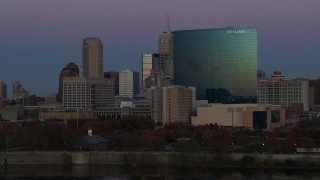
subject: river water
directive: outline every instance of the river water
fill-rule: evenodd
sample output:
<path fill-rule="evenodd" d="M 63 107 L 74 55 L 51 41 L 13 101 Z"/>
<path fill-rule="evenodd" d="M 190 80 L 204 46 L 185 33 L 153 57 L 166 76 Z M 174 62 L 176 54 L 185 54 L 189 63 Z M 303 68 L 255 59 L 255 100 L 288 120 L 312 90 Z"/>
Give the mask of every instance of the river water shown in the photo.
<path fill-rule="evenodd" d="M 220 168 L 208 168 L 174 167 L 148 167 L 126 166 L 72 166 L 50 165 L 12 165 L 6 166 L 2 165 L 0 171 L 0 179 L 76 179 L 86 179 L 125 180 L 129 179 L 140 180 L 150 179 L 159 180 L 183 180 L 187 179 L 214 180 L 256 180 L 292 180 L 296 179 L 311 180 L 315 180 L 320 179 L 320 171 L 302 170 L 268 170 L 246 169 L 238 170 L 240 169 Z"/>

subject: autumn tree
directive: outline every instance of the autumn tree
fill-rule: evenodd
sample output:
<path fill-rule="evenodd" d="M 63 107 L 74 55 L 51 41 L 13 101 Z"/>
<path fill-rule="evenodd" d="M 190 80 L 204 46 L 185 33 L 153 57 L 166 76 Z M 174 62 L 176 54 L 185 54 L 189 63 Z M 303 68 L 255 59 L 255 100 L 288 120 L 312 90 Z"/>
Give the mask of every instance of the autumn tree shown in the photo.
<path fill-rule="evenodd" d="M 285 145 L 287 152 L 295 152 L 296 148 L 296 134 L 293 132 L 291 132 L 287 137 L 285 143 Z"/>
<path fill-rule="evenodd" d="M 309 148 L 307 149 L 315 148 L 315 142 L 313 138 L 312 138 L 306 137 L 308 138 L 304 138 L 303 145 L 304 148 Z"/>
<path fill-rule="evenodd" d="M 280 131 L 278 129 L 274 129 L 271 133 L 269 133 L 267 140 L 267 146 L 269 151 L 272 152 L 279 152 L 280 150 L 280 145 L 278 141 L 277 140 L 277 139 L 280 135 Z"/>

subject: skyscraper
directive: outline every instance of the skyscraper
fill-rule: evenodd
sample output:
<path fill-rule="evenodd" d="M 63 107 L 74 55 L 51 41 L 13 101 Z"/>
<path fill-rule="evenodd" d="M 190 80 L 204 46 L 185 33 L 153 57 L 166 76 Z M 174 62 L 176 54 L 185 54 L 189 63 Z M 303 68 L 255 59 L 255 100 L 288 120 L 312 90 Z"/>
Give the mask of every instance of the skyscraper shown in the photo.
<path fill-rule="evenodd" d="M 187 87 L 179 86 L 173 85 L 175 86 L 171 86 L 163 87 L 163 123 L 168 124 L 176 122 L 189 123 L 191 122 L 192 102 L 192 89 Z"/>
<path fill-rule="evenodd" d="M 159 87 L 154 86 L 148 89 L 148 97 L 151 102 L 151 116 L 155 122 L 160 122 L 164 124 L 168 124 L 176 122 L 190 123 L 190 120 L 192 111 L 193 91 L 195 91 L 195 87 L 186 87 L 174 85 L 173 86 Z"/>
<path fill-rule="evenodd" d="M 119 94 L 119 72 L 111 71 L 107 71 L 109 72 L 104 72 L 104 78 L 111 79 L 115 80 L 114 81 L 114 84 L 115 96 L 118 96 Z"/>
<path fill-rule="evenodd" d="M 169 80 L 170 86 L 173 82 L 174 74 L 173 54 L 173 35 L 170 29 L 169 24 L 169 18 L 167 14 L 166 19 L 166 26 L 164 30 L 159 36 L 159 47 L 158 45 L 159 51 L 159 60 L 160 70 L 162 70 L 164 74 L 164 78 Z M 166 84 L 168 83 L 164 83 L 162 84 Z"/>
<path fill-rule="evenodd" d="M 150 75 L 151 71 L 155 69 L 159 69 L 159 55 L 154 53 L 155 54 L 149 53 L 146 53 L 142 54 L 142 87 L 146 87 L 146 83 L 145 81 Z"/>
<path fill-rule="evenodd" d="M 17 95 L 18 90 L 22 88 L 22 83 L 19 81 L 15 81 L 13 84 L 13 100 L 16 100 L 16 93 Z"/>
<path fill-rule="evenodd" d="M 63 78 L 66 77 L 78 77 L 79 75 L 79 70 L 78 66 L 74 63 L 70 62 L 72 63 L 70 63 L 62 69 L 59 75 L 59 85 L 58 94 L 57 98 L 58 102 L 62 102 L 63 88 Z"/>
<path fill-rule="evenodd" d="M 0 84 L 0 101 L 2 99 L 6 99 L 7 97 L 7 84 L 3 81 L 1 81 Z"/>
<path fill-rule="evenodd" d="M 145 86 L 143 87 L 150 88 L 151 86 L 162 87 L 163 85 L 163 72 L 161 70 L 157 69 L 152 69 L 154 70 L 150 70 L 150 75 L 145 80 Z"/>
<path fill-rule="evenodd" d="M 82 59 L 83 73 L 83 77 L 103 78 L 103 47 L 102 43 L 100 39 L 96 37 L 89 37 L 84 39 L 83 38 L 82 49 Z"/>
<path fill-rule="evenodd" d="M 173 31 L 174 53 L 174 84 L 186 86 L 195 86 L 197 90 L 197 99 L 208 99 L 209 102 L 226 103 L 255 103 L 257 95 L 257 33 L 255 28 L 239 28 L 227 27 L 229 28 L 193 30 Z"/>
<path fill-rule="evenodd" d="M 314 79 L 309 81 L 309 85 L 310 99 L 310 103 L 309 101 L 310 106 L 310 110 L 317 111 L 315 112 L 320 112 L 320 76 L 318 79 Z"/>
<path fill-rule="evenodd" d="M 139 73 L 135 71 L 133 71 L 127 68 L 119 73 L 119 96 L 128 97 L 132 98 L 134 96 L 139 93 Z"/>

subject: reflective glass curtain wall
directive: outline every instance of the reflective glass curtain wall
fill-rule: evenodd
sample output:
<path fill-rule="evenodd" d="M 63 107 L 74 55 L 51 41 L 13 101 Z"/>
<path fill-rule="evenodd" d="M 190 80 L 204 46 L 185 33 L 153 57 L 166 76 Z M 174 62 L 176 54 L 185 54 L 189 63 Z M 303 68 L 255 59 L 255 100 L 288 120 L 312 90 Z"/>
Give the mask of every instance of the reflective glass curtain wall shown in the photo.
<path fill-rule="evenodd" d="M 207 99 L 211 102 L 228 103 L 255 103 L 257 94 L 257 33 L 255 28 L 223 28 L 219 29 L 211 29 L 195 30 L 173 31 L 174 45 L 174 84 L 186 86 L 195 86 L 197 89 L 197 99 Z M 219 102 L 222 98 L 224 102 Z"/>

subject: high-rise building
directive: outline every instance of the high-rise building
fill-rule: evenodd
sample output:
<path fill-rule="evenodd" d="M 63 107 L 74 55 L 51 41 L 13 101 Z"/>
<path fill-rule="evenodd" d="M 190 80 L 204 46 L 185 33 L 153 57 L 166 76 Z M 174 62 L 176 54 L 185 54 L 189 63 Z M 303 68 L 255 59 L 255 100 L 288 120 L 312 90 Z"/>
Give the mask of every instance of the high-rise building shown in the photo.
<path fill-rule="evenodd" d="M 164 74 L 164 77 L 167 81 L 169 78 L 170 85 L 174 84 L 173 83 L 174 76 L 173 49 L 173 35 L 170 29 L 169 24 L 169 18 L 167 14 L 166 19 L 166 24 L 165 28 L 161 34 L 159 36 L 159 46 L 158 44 L 159 52 L 159 65 L 160 71 L 161 69 Z M 162 83 L 165 84 L 169 84 L 167 83 Z"/>
<path fill-rule="evenodd" d="M 76 77 L 65 77 L 63 81 L 63 106 L 67 109 L 76 109 L 80 108 L 89 109 L 93 109 L 99 107 L 112 107 L 114 103 L 114 83 L 112 79 L 98 78 Z"/>
<path fill-rule="evenodd" d="M 13 100 L 16 100 L 16 93 L 17 95 L 18 90 L 22 88 L 22 83 L 19 81 L 15 81 L 13 84 Z"/>
<path fill-rule="evenodd" d="M 3 81 L 1 81 L 0 84 L 0 100 L 3 99 L 7 99 L 7 84 Z"/>
<path fill-rule="evenodd" d="M 171 86 L 163 87 L 163 122 L 166 124 L 175 123 L 173 122 L 191 123 L 192 103 L 192 89 L 181 86 L 178 86 L 174 85 L 176 86 Z"/>
<path fill-rule="evenodd" d="M 310 99 L 310 110 L 318 112 L 320 112 L 320 78 L 316 79 L 314 79 L 309 81 L 309 85 Z"/>
<path fill-rule="evenodd" d="M 257 72 L 257 76 L 258 80 L 261 79 L 265 79 L 266 78 L 266 74 L 262 69 L 258 69 Z"/>
<path fill-rule="evenodd" d="M 196 98 L 200 100 L 207 98 L 209 102 L 224 103 L 252 103 L 256 102 L 257 92 L 257 33 L 255 28 L 226 28 L 176 31 L 173 32 L 174 54 L 174 84 L 186 86 L 195 86 L 197 90 Z"/>
<path fill-rule="evenodd" d="M 156 122 L 160 122 L 164 124 L 162 114 L 163 116 L 163 91 L 162 87 L 159 87 L 153 86 L 149 89 L 148 90 L 148 98 L 150 99 L 151 105 L 150 110 L 152 119 Z"/>
<path fill-rule="evenodd" d="M 148 88 L 153 87 L 151 86 L 162 87 L 163 85 L 163 72 L 161 70 L 157 69 L 152 69 L 154 70 L 150 70 L 150 74 L 148 78 L 145 79 L 145 87 Z"/>
<path fill-rule="evenodd" d="M 149 53 L 144 53 L 146 54 L 142 54 L 142 87 L 146 87 L 146 84 L 145 80 L 150 76 L 151 71 L 155 69 L 159 69 L 159 55 L 154 53 L 155 54 Z"/>
<path fill-rule="evenodd" d="M 262 79 L 258 81 L 258 104 L 266 104 L 279 105 L 286 108 L 294 104 L 303 103 L 303 107 L 304 111 L 307 111 L 309 107 L 309 81 L 305 79 L 301 79 L 285 80 L 283 74 L 279 71 L 275 71 L 271 78 L 266 79 Z"/>
<path fill-rule="evenodd" d="M 195 87 L 189 87 L 187 88 L 182 86 L 172 85 L 174 86 L 158 87 L 152 86 L 148 91 L 148 97 L 151 103 L 151 116 L 155 122 L 160 122 L 164 124 L 168 124 L 176 122 L 190 123 L 190 120 L 192 111 L 193 91 L 195 91 Z"/>
<path fill-rule="evenodd" d="M 104 72 L 104 78 L 111 79 L 115 80 L 114 81 L 115 91 L 115 96 L 118 96 L 119 94 L 119 72 L 109 71 L 108 72 Z"/>
<path fill-rule="evenodd" d="M 83 73 L 83 77 L 98 78 L 103 78 L 103 45 L 100 39 L 96 37 L 91 37 L 83 39 L 82 48 L 82 59 Z"/>
<path fill-rule="evenodd" d="M 59 75 L 59 86 L 57 98 L 58 102 L 62 103 L 63 86 L 63 78 L 66 77 L 79 77 L 79 70 L 78 66 L 74 63 L 71 62 L 62 69 Z"/>
<path fill-rule="evenodd" d="M 132 98 L 133 97 L 137 94 L 139 93 L 139 73 L 135 71 L 130 70 L 125 67 L 125 70 L 124 70 L 119 73 L 119 96 L 128 97 Z"/>

